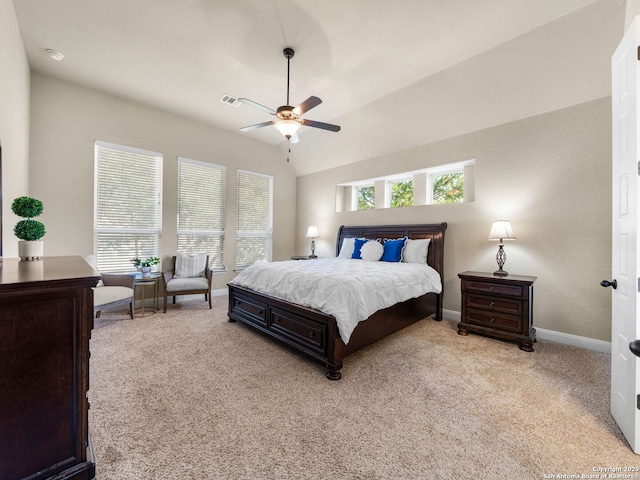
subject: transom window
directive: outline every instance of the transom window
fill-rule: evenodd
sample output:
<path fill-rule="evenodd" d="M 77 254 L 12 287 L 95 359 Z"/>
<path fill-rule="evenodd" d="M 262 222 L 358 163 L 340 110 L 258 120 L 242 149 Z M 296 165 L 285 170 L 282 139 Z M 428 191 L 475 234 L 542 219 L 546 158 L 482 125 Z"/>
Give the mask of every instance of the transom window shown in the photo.
<path fill-rule="evenodd" d="M 391 175 L 386 177 L 362 180 L 356 182 L 337 185 L 336 194 L 336 211 L 358 211 L 379 208 L 398 208 L 414 206 L 469 202 L 474 200 L 474 177 L 475 159 L 461 162 Z"/>

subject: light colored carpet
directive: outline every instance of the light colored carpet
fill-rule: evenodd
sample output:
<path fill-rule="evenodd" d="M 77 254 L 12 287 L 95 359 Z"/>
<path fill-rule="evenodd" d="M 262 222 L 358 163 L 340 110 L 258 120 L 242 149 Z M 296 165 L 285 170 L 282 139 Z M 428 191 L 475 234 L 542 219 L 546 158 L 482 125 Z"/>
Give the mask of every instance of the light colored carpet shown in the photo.
<path fill-rule="evenodd" d="M 168 312 L 131 320 L 124 314 L 105 314 L 96 321 L 91 342 L 90 427 L 99 480 L 150 479 L 487 479 L 491 478 L 536 479 L 595 473 L 593 467 L 640 466 L 640 459 L 630 449 L 609 413 L 609 355 L 544 341 L 536 342 L 534 354 L 520 351 L 516 345 L 473 335 L 458 336 L 455 322 L 426 319 L 345 359 L 340 382 L 328 381 L 323 369 L 238 323 L 226 322 L 227 297 L 215 297 L 212 311 L 202 299 L 169 306 Z"/>

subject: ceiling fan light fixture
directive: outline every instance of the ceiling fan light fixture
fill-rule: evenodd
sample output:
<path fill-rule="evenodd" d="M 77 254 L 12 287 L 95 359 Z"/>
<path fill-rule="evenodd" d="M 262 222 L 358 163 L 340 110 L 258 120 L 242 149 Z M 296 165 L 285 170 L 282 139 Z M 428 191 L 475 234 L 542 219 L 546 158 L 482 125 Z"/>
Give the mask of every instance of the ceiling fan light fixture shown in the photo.
<path fill-rule="evenodd" d="M 297 132 L 301 125 L 298 121 L 294 120 L 281 120 L 276 122 L 274 126 L 283 136 L 289 139 Z"/>

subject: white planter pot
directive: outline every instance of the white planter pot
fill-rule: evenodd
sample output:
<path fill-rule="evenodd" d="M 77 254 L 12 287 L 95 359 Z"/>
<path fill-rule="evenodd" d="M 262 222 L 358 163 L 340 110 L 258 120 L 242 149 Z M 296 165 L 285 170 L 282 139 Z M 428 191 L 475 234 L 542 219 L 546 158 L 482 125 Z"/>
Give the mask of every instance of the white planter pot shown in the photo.
<path fill-rule="evenodd" d="M 148 278 L 152 275 L 150 274 L 152 267 L 140 267 L 140 271 L 142 272 L 142 278 Z"/>
<path fill-rule="evenodd" d="M 43 255 L 43 240 L 38 240 L 36 241 L 18 241 L 18 253 L 19 257 L 23 260 L 36 260 L 40 259 Z"/>

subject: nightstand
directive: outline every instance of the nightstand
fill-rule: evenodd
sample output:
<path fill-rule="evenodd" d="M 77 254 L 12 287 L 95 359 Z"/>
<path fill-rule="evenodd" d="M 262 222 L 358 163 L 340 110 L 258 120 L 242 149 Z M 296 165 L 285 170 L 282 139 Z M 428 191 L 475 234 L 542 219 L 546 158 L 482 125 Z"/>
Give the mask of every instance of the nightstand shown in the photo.
<path fill-rule="evenodd" d="M 533 325 L 532 311 L 533 307 L 533 284 L 537 277 L 512 275 L 504 276 L 496 276 L 490 273 L 468 271 L 458 274 L 461 281 L 462 306 L 461 315 L 461 320 L 458 326 L 458 334 L 466 336 L 470 332 L 510 341 L 518 342 L 520 349 L 529 352 L 534 352 L 533 345 L 535 341 L 536 331 Z"/>

